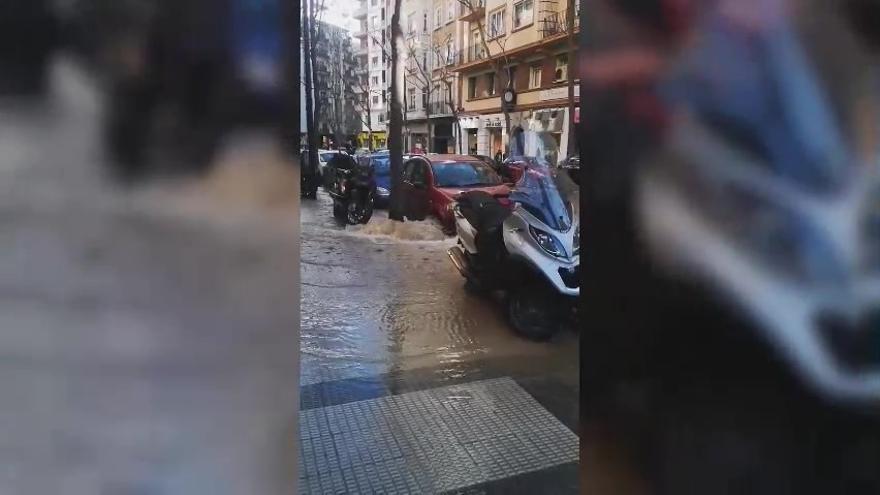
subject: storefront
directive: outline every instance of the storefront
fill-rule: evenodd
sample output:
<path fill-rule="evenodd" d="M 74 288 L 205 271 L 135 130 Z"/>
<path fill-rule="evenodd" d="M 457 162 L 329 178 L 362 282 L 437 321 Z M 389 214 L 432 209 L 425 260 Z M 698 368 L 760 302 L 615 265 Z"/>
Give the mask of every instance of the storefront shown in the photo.
<path fill-rule="evenodd" d="M 387 133 L 384 131 L 375 131 L 372 133 L 373 143 L 372 149 L 384 149 L 387 145 Z M 358 147 L 365 148 L 370 148 L 369 143 L 369 132 L 361 132 L 357 138 Z"/>

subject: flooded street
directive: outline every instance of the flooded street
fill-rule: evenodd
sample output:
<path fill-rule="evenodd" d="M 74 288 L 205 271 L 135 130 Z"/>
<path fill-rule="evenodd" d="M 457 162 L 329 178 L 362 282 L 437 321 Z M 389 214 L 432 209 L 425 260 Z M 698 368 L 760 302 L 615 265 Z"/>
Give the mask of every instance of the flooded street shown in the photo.
<path fill-rule="evenodd" d="M 577 429 L 578 335 L 564 331 L 547 343 L 533 343 L 516 335 L 506 321 L 500 302 L 465 292 L 463 280 L 444 252 L 456 241 L 443 235 L 435 222 L 390 222 L 385 210 L 377 210 L 368 225 L 343 227 L 333 219 L 331 200 L 322 190 L 315 201 L 304 200 L 301 206 L 301 271 L 302 279 L 301 376 L 302 432 L 307 486 L 316 492 L 348 476 L 344 464 L 335 470 L 333 455 L 308 442 L 321 438 L 320 425 L 327 420 L 333 432 L 331 410 L 352 407 L 352 413 L 391 427 L 386 435 L 403 451 L 390 465 L 384 458 L 374 466 L 381 472 L 411 474 L 411 480 L 394 486 L 408 493 L 448 492 L 468 488 L 478 493 L 577 493 Z M 424 393 L 434 398 L 402 417 L 384 409 L 385 402 Z M 548 438 L 557 438 L 542 449 L 527 439 L 529 429 L 539 428 L 538 417 L 545 417 Z M 447 450 L 448 461 L 439 454 L 431 466 L 413 467 L 414 460 L 425 447 Z M 520 401 L 536 411 L 512 415 L 507 422 L 495 423 L 499 408 L 510 407 L 517 412 Z M 360 437 L 347 437 L 345 429 L 333 434 L 337 452 Z M 522 463 L 487 471 L 485 465 L 521 455 Z M 412 421 L 434 426 L 417 437 L 408 433 Z M 474 452 L 470 448 L 483 443 L 495 450 Z M 311 456 L 318 457 L 314 466 L 309 465 Z M 554 462 L 555 451 L 564 453 Z M 553 489 L 545 483 L 553 478 Z"/>
<path fill-rule="evenodd" d="M 526 357 L 539 361 L 545 360 L 562 361 L 577 369 L 577 335 L 565 332 L 548 344 L 533 343 L 516 335 L 505 320 L 502 306 L 495 301 L 467 293 L 463 288 L 464 280 L 451 264 L 445 252 L 454 242 L 454 238 L 445 238 L 433 222 L 405 222 L 403 231 L 386 235 L 394 227 L 385 210 L 379 210 L 368 225 L 345 228 L 337 225 L 331 214 L 332 201 L 322 192 L 317 201 L 304 201 L 302 205 L 302 384 L 435 368 L 438 382 L 460 378 L 469 371 L 499 360 Z"/>

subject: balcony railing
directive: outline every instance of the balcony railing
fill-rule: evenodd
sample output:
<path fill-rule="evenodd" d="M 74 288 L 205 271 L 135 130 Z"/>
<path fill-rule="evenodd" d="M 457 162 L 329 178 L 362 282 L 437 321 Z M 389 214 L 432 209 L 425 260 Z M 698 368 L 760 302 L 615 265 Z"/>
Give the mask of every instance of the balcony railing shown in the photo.
<path fill-rule="evenodd" d="M 542 39 L 566 33 L 568 29 L 566 12 L 555 12 L 547 14 L 541 19 L 539 28 L 540 30 Z M 574 22 L 575 29 L 579 26 L 579 16 L 575 13 Z"/>
<path fill-rule="evenodd" d="M 430 103 L 429 107 L 431 115 L 435 116 L 446 115 L 451 115 L 452 113 L 451 107 L 449 101 L 436 101 Z"/>
<path fill-rule="evenodd" d="M 472 22 L 483 18 L 485 14 L 485 0 L 469 0 L 469 2 L 465 2 L 460 5 L 460 13 L 459 20 L 467 22 Z"/>

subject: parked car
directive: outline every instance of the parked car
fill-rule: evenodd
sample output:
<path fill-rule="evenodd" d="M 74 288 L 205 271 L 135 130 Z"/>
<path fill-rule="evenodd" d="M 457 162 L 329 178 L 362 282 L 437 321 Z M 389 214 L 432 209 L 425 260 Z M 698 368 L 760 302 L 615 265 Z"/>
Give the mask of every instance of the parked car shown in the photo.
<path fill-rule="evenodd" d="M 502 163 L 498 172 L 507 183 L 516 183 L 521 178 L 526 167 L 533 167 L 538 165 L 538 163 L 534 157 L 516 156 L 518 157 L 507 157 Z"/>
<path fill-rule="evenodd" d="M 320 176 L 324 177 L 324 171 L 328 162 L 337 154 L 341 152 L 337 150 L 330 150 L 318 149 L 318 172 Z"/>
<path fill-rule="evenodd" d="M 499 171 L 498 164 L 490 157 L 486 155 L 473 154 L 469 155 L 480 160 L 490 166 L 497 171 Z"/>
<path fill-rule="evenodd" d="M 580 181 L 580 157 L 577 155 L 571 156 L 560 161 L 558 165 L 559 168 L 567 173 L 574 183 L 579 185 Z"/>
<path fill-rule="evenodd" d="M 439 154 L 430 156 L 412 155 L 405 158 L 401 183 L 402 204 L 407 217 L 413 220 L 423 220 L 429 215 L 433 215 L 440 220 L 445 230 L 452 232 L 454 228 L 454 216 L 452 209 L 458 196 L 463 192 L 480 190 L 492 195 L 508 207 L 510 190 L 502 178 L 493 168 L 477 158 L 464 155 Z"/>
<path fill-rule="evenodd" d="M 387 207 L 389 203 L 391 186 L 390 161 L 390 157 L 388 153 L 379 153 L 370 154 L 370 162 L 373 168 L 374 177 L 376 184 L 376 195 L 375 202 L 377 207 Z"/>

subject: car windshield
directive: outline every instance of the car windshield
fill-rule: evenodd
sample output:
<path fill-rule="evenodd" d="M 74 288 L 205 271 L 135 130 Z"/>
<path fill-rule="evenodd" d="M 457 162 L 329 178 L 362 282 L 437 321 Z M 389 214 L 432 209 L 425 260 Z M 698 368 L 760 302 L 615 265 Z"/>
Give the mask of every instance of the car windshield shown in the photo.
<path fill-rule="evenodd" d="M 527 169 L 510 195 L 511 200 L 518 203 L 527 211 L 551 228 L 561 231 L 566 231 L 571 227 L 574 216 L 578 215 L 579 193 L 578 187 L 566 173 L 560 173 L 557 169 L 548 167 L 535 167 Z"/>
<path fill-rule="evenodd" d="M 327 162 L 333 158 L 337 153 L 333 152 L 324 152 L 319 154 L 322 161 Z"/>
<path fill-rule="evenodd" d="M 502 184 L 502 179 L 492 168 L 481 162 L 444 162 L 431 164 L 435 180 L 436 187 L 460 187 L 483 186 L 492 186 Z"/>

